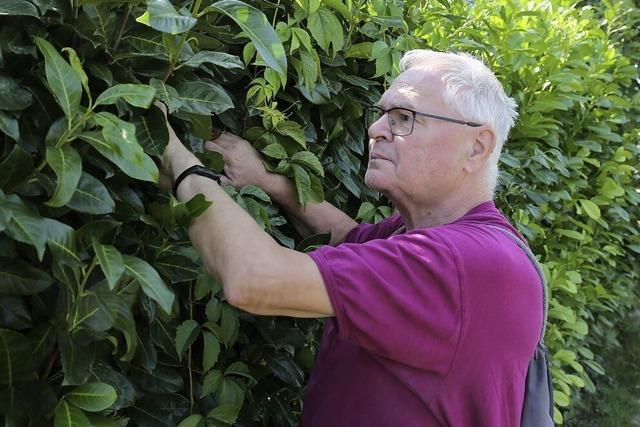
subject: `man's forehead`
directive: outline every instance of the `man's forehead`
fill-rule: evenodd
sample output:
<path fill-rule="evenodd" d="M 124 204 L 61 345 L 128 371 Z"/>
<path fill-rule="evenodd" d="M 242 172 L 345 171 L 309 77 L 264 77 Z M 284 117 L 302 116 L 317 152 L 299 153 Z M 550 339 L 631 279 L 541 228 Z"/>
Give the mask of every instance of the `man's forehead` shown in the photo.
<path fill-rule="evenodd" d="M 429 69 L 418 68 L 408 70 L 400 74 L 393 82 L 380 99 L 380 105 L 385 106 L 388 104 L 395 104 L 392 106 L 397 106 L 410 108 L 420 104 L 427 98 L 440 98 L 440 76 L 436 71 Z"/>

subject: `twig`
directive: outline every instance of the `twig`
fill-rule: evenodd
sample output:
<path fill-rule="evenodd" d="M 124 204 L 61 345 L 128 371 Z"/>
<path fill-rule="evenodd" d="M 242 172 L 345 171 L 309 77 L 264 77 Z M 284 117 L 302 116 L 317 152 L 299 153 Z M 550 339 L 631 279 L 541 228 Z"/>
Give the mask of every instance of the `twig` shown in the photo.
<path fill-rule="evenodd" d="M 127 9 L 117 34 L 113 49 L 113 53 L 115 54 L 118 48 L 127 22 L 131 11 L 132 9 L 132 3 L 130 3 Z"/>

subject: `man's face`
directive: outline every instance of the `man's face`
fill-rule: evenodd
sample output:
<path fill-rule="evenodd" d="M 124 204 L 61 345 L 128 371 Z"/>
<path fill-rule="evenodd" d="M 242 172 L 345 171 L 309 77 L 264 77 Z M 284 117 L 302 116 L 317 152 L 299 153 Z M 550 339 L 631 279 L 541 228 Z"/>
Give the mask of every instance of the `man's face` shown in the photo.
<path fill-rule="evenodd" d="M 395 136 L 391 132 L 386 114 L 369 127 L 370 151 L 368 167 L 365 177 L 366 184 L 388 196 L 395 204 L 435 204 L 458 187 L 464 175 L 463 160 L 473 141 L 473 134 L 468 127 L 439 120 L 416 116 L 413 132 L 406 136 Z M 423 69 L 411 69 L 401 73 L 380 99 L 379 106 L 385 110 L 395 107 L 401 107 L 426 113 L 457 118 L 461 116 L 446 106 L 442 97 L 440 75 L 436 71 Z"/>

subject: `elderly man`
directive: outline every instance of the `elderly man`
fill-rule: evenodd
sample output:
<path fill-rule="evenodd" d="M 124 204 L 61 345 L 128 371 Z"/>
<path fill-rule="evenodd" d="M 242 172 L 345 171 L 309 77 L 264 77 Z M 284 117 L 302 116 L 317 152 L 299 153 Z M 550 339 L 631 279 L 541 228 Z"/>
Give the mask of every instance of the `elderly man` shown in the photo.
<path fill-rule="evenodd" d="M 368 109 L 370 148 L 366 184 L 390 198 L 399 213 L 377 224 L 359 224 L 327 202 L 300 206 L 293 185 L 284 177 L 266 172 L 258 153 L 244 139 L 226 134 L 206 146 L 224 155 L 226 166 L 222 182 L 238 188 L 249 183 L 261 186 L 287 213 L 301 234 L 331 231 L 331 244 L 306 255 L 280 246 L 210 179 L 183 171 L 200 163 L 172 134 L 164 159 L 165 171 L 178 181 L 177 196 L 183 201 L 201 193 L 214 203 L 189 229 L 192 241 L 209 271 L 220 279 L 229 303 L 254 314 L 328 318 L 320 351 L 304 397 L 303 426 L 519 426 L 528 363 L 538 340 L 542 324 L 540 278 L 527 256 L 500 228 L 518 234 L 492 202 L 500 150 L 517 115 L 514 104 L 491 71 L 479 61 L 467 55 L 418 50 L 407 53 L 401 61 L 401 73 L 381 98 L 378 106 Z"/>

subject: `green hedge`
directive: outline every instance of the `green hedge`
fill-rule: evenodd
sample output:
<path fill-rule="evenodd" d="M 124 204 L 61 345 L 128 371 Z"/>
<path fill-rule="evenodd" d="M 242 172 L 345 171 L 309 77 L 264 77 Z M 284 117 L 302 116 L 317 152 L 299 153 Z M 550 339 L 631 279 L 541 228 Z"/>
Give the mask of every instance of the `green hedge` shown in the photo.
<path fill-rule="evenodd" d="M 312 367 L 322 325 L 320 321 L 248 316 L 225 303 L 219 284 L 205 274 L 183 227 L 208 204 L 200 198 L 182 204 L 156 188 L 156 163 L 168 139 L 159 110 L 148 107 L 155 97 L 169 105 L 170 119 L 182 137 L 212 168 L 221 169 L 222 159 L 202 152 L 202 143 L 219 127 L 227 127 L 251 140 L 267 159 L 270 168 L 293 179 L 301 202 L 327 199 L 362 221 L 377 221 L 392 212 L 388 202 L 364 186 L 365 131 L 361 117 L 363 104 L 374 103 L 396 72 L 401 53 L 415 47 L 467 51 L 482 57 L 496 72 L 520 107 L 520 119 L 503 153 L 498 203 L 528 238 L 544 264 L 551 288 L 550 323 L 547 334 L 556 385 L 556 421 L 582 387 L 593 388 L 592 375 L 603 374 L 601 353 L 616 343 L 610 329 L 631 306 L 640 269 L 634 261 L 640 251 L 638 227 L 638 120 L 637 44 L 628 44 L 634 28 L 633 4 L 624 2 L 574 8 L 570 2 L 464 1 L 411 2 L 316 0 L 242 3 L 236 0 L 130 1 L 4 0 L 0 8 L 0 412 L 8 423 L 59 424 L 143 425 L 297 425 L 299 418 L 303 384 Z M 282 244 L 302 251 L 324 242 L 325 235 L 301 241 L 278 209 L 258 187 L 228 192 Z"/>

